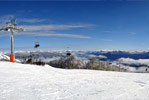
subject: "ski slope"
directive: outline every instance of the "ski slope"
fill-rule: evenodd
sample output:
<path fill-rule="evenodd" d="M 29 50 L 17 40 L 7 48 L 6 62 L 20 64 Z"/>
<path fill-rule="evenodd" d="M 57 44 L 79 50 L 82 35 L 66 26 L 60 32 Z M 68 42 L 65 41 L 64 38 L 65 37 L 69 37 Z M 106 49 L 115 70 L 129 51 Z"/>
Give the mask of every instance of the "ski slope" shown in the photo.
<path fill-rule="evenodd" d="M 104 71 L 82 70 L 72 70 L 58 69 L 51 67 L 47 65 L 45 66 L 41 66 L 29 65 L 13 63 L 5 62 L 0 62 L 0 100 L 149 100 L 149 74 L 147 73 L 132 73 L 116 72 Z"/>

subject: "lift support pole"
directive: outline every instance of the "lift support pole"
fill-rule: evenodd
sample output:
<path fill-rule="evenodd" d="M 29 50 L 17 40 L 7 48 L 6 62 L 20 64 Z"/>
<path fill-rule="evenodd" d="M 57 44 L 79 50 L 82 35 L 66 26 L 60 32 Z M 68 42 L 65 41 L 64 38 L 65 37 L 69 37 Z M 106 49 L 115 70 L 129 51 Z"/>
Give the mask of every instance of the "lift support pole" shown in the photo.
<path fill-rule="evenodd" d="M 14 62 L 14 58 L 15 60 L 14 55 L 14 42 L 13 35 L 13 31 L 14 30 L 10 29 L 11 32 L 10 37 L 11 50 L 10 58 L 10 62 Z"/>
<path fill-rule="evenodd" d="M 10 35 L 10 43 L 11 51 L 10 58 L 10 62 L 14 62 L 15 61 L 14 48 L 14 38 L 13 40 L 14 31 L 24 31 L 24 28 L 20 27 L 18 27 L 16 23 L 16 19 L 13 19 L 11 20 L 7 22 L 6 21 L 6 26 L 2 28 L 0 28 L 0 31 L 6 31 L 11 32 Z"/>

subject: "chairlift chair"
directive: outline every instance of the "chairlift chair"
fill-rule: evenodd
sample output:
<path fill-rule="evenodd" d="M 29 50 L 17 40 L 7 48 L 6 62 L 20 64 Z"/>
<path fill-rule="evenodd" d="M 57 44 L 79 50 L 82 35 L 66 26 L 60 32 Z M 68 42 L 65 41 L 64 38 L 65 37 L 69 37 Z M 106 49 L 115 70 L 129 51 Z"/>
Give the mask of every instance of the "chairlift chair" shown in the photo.
<path fill-rule="evenodd" d="M 66 56 L 71 56 L 71 53 L 69 49 L 71 47 L 67 47 L 68 51 L 67 49 Z"/>
<path fill-rule="evenodd" d="M 38 40 L 37 42 L 37 37 L 35 37 L 35 43 L 34 48 L 38 48 L 40 46 Z"/>
<path fill-rule="evenodd" d="M 38 42 L 35 42 L 35 44 L 34 48 L 38 48 L 40 46 Z"/>
<path fill-rule="evenodd" d="M 71 56 L 71 53 L 69 52 L 65 55 L 70 56 Z"/>

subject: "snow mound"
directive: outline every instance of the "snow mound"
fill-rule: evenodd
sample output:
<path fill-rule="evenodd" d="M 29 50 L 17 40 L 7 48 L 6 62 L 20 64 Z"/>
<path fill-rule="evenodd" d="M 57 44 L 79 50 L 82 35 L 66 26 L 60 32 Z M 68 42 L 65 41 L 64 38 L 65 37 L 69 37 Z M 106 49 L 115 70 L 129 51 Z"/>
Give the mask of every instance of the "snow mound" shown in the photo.
<path fill-rule="evenodd" d="M 8 56 L 1 53 L 0 54 L 0 60 L 4 60 L 9 61 L 10 59 Z"/>
<path fill-rule="evenodd" d="M 6 62 L 0 62 L 0 100 L 148 100 L 149 96 L 149 74 L 145 73 L 130 73 L 116 72 L 104 71 L 82 70 L 72 70 L 58 69 L 48 66 L 49 65 L 43 66 L 28 65 Z"/>

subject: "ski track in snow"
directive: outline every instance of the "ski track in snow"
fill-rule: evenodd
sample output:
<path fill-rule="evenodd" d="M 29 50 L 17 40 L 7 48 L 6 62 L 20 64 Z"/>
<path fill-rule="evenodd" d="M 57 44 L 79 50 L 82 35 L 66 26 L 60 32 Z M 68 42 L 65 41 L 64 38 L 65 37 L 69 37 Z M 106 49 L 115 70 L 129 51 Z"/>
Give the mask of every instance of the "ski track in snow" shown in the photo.
<path fill-rule="evenodd" d="M 149 100 L 149 74 L 147 73 L 132 73 L 116 72 L 104 71 L 82 70 L 73 70 L 59 69 L 51 67 L 47 65 L 45 66 L 41 66 L 29 65 L 13 63 L 5 62 L 0 62 L 0 100 Z"/>

